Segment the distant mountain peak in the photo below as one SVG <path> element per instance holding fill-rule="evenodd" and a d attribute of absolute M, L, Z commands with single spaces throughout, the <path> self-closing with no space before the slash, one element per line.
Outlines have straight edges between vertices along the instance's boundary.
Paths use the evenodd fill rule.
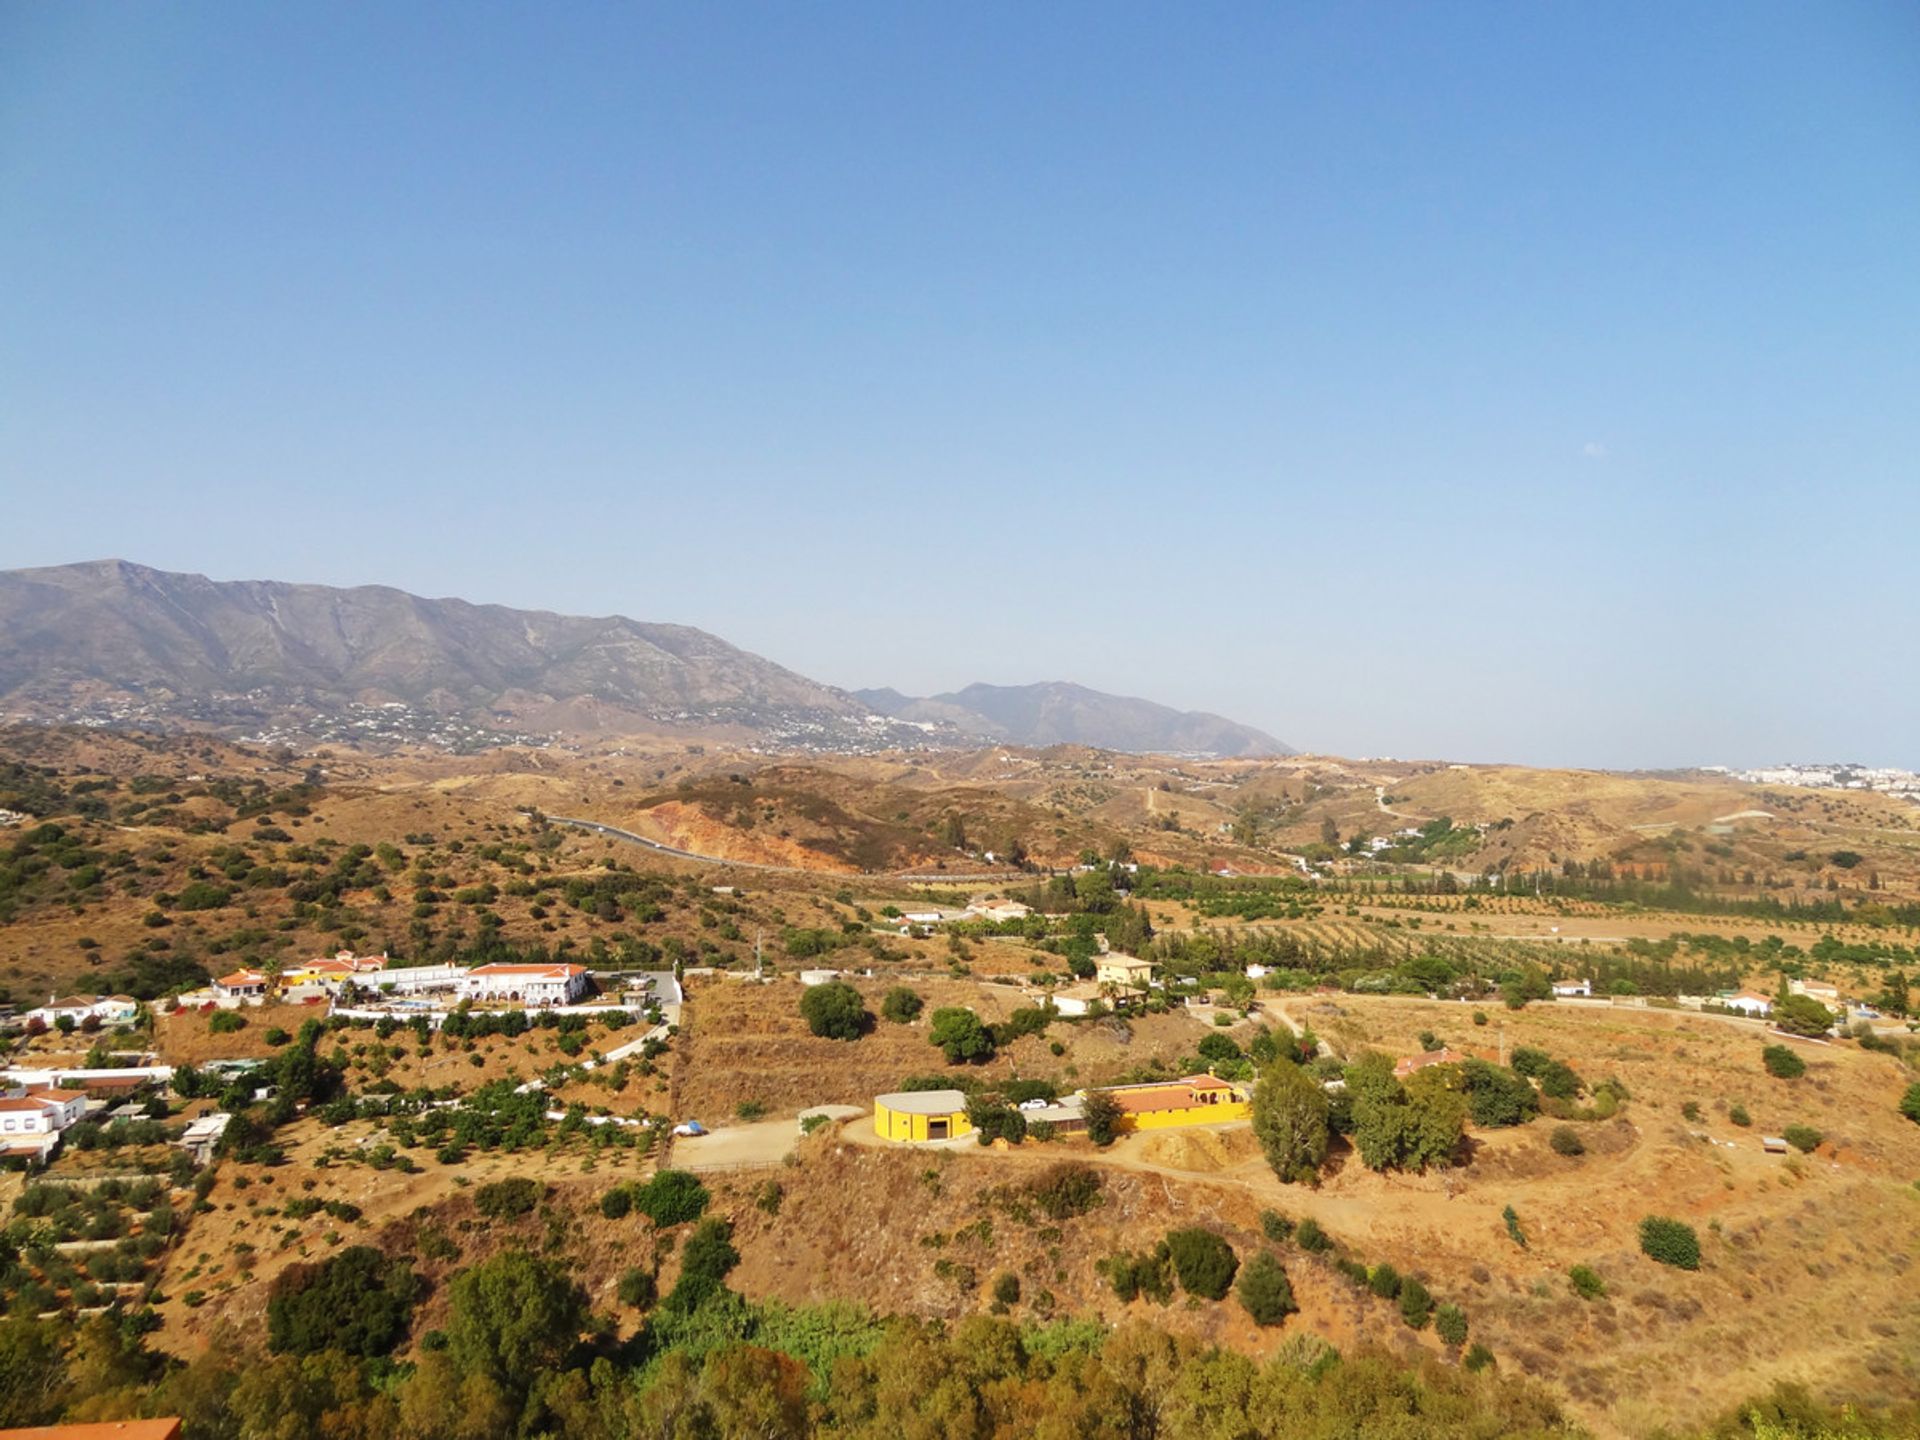
<path fill-rule="evenodd" d="M 1265 732 L 1204 712 L 1183 712 L 1145 699 L 1107 694 L 1073 682 L 1054 681 L 1007 687 L 977 682 L 958 691 L 911 699 L 892 689 L 856 690 L 855 696 L 881 714 L 912 722 L 947 724 L 984 739 L 1035 747 L 1067 743 L 1124 751 L 1214 755 L 1230 757 L 1292 754 L 1291 748 Z"/>

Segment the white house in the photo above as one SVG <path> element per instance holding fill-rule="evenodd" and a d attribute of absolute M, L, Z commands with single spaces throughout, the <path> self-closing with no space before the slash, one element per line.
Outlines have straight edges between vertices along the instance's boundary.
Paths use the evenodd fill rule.
<path fill-rule="evenodd" d="M 1580 979 L 1553 982 L 1551 987 L 1553 995 L 1557 998 L 1581 997 L 1590 998 L 1593 992 L 1591 979 Z"/>
<path fill-rule="evenodd" d="M 1088 1015 L 1093 1004 L 1102 1000 L 1098 985 L 1092 982 L 1083 982 L 1054 990 L 1047 998 L 1058 1014 L 1064 1017 L 1079 1017 Z"/>
<path fill-rule="evenodd" d="M 1031 908 L 1023 903 L 1009 899 L 976 901 L 967 905 L 967 914 L 976 918 L 997 922 L 1024 919 L 1032 913 Z"/>
<path fill-rule="evenodd" d="M 530 1005 L 568 1004 L 584 994 L 588 987 L 588 972 L 584 966 L 556 962 L 552 964 L 491 964 L 475 967 L 465 972 L 459 987 L 462 998 L 479 1001 L 515 1001 Z"/>
<path fill-rule="evenodd" d="M 29 1021 L 36 1018 L 51 1028 L 63 1016 L 78 1024 L 90 1018 L 113 1024 L 131 1022 L 136 1016 L 139 1002 L 128 996 L 71 995 L 66 997 L 51 996 L 47 1004 L 27 1012 L 22 1018 Z"/>
<path fill-rule="evenodd" d="M 929 925 L 942 923 L 948 918 L 944 911 L 936 909 L 904 912 L 899 919 L 909 924 Z"/>
<path fill-rule="evenodd" d="M 810 969 L 799 972 L 799 980 L 805 986 L 811 987 L 829 983 L 841 979 L 843 972 L 837 969 Z"/>
<path fill-rule="evenodd" d="M 1754 992 L 1744 990 L 1722 998 L 1721 1002 L 1727 1009 L 1739 1011 L 1753 1017 L 1764 1017 L 1769 1016 L 1773 1007 L 1771 998 Z"/>
<path fill-rule="evenodd" d="M 216 979 L 213 983 L 213 989 L 218 996 L 228 999 L 251 1000 L 264 998 L 268 980 L 264 973 L 256 970 L 244 968 Z"/>
<path fill-rule="evenodd" d="M 48 1090 L 35 1093 L 15 1092 L 0 1099 L 0 1155 L 14 1158 L 45 1159 L 58 1143 L 60 1133 L 85 1113 L 85 1097 L 76 1092 Z"/>
<path fill-rule="evenodd" d="M 84 1117 L 87 1109 L 87 1097 L 83 1092 L 49 1087 L 44 1089 L 26 1091 L 26 1098 L 40 1104 L 52 1117 L 52 1129 L 64 1130 Z"/>
<path fill-rule="evenodd" d="M 355 955 L 351 950 L 344 950 L 331 957 L 314 959 L 287 970 L 283 978 L 290 984 L 312 983 L 334 988 L 344 981 L 358 981 L 361 977 L 383 971 L 388 960 L 385 954 L 376 957 Z"/>
<path fill-rule="evenodd" d="M 52 1133 L 58 1128 L 55 1123 L 55 1111 L 24 1095 L 0 1098 L 0 1137 L 10 1138 L 19 1135 L 35 1135 Z"/>
<path fill-rule="evenodd" d="M 354 977 L 352 983 L 363 989 L 405 995 L 460 989 L 470 972 L 463 967 L 452 964 L 388 968 Z"/>

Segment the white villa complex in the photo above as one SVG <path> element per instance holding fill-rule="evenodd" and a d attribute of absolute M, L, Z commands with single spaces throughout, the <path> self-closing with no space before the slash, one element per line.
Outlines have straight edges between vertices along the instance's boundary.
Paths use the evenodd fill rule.
<path fill-rule="evenodd" d="M 513 1001 L 531 1005 L 567 1004 L 583 996 L 588 988 L 588 973 L 585 967 L 568 963 L 548 964 L 487 964 L 465 971 L 460 986 L 461 997 L 476 1001 Z"/>

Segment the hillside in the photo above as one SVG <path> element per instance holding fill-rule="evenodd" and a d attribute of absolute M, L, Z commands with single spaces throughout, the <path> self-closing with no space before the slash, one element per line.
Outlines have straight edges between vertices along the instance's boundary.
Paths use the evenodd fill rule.
<path fill-rule="evenodd" d="M 954 726 L 969 735 L 1013 745 L 1037 747 L 1072 744 L 1129 752 L 1209 755 L 1227 757 L 1282 756 L 1294 751 L 1267 733 L 1206 712 L 1184 712 L 1147 700 L 1104 693 L 1066 682 L 1046 682 L 1021 686 L 999 686 L 976 683 L 961 690 L 923 698 L 908 697 L 890 689 L 860 690 L 854 694 L 878 713 L 909 721 Z"/>
<path fill-rule="evenodd" d="M 1291 753 L 1271 736 L 1220 718 L 1059 683 L 1021 687 L 971 686 L 956 695 L 917 700 L 888 689 L 852 694 L 821 684 L 696 628 L 612 616 L 583 617 L 418 596 L 386 586 L 335 587 L 267 581 L 225 582 L 113 560 L 0 572 L 0 718 L 168 728 L 189 725 L 290 743 L 321 741 L 389 746 L 422 743 L 463 752 L 503 743 L 546 744 L 558 736 L 666 734 L 806 752 L 853 753 L 999 742 L 1043 746 L 1069 742 L 1126 751 L 1250 755 Z"/>
<path fill-rule="evenodd" d="M 427 717 L 461 717 L 487 728 L 604 729 L 641 722 L 685 726 L 734 726 L 779 737 L 862 731 L 866 710 L 854 699 L 691 627 L 638 622 L 620 616 L 585 618 L 417 596 L 381 585 L 345 588 L 260 581 L 222 582 L 113 560 L 0 573 L 0 704 L 19 715 L 190 720 L 254 727 L 290 722 L 314 708 L 401 707 Z"/>

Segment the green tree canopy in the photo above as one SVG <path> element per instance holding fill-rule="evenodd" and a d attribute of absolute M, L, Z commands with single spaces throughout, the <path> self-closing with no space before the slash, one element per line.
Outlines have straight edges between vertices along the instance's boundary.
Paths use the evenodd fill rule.
<path fill-rule="evenodd" d="M 1329 1142 L 1329 1103 L 1324 1087 L 1301 1067 L 1283 1058 L 1265 1067 L 1255 1087 L 1252 1108 L 1252 1128 L 1274 1173 L 1286 1183 L 1313 1180 L 1325 1159 Z"/>
<path fill-rule="evenodd" d="M 995 1052 L 994 1040 L 987 1028 L 972 1010 L 964 1007 L 944 1007 L 933 1012 L 930 1030 L 930 1042 L 940 1048 L 950 1064 L 990 1060 Z"/>
<path fill-rule="evenodd" d="M 890 1023 L 909 1024 L 921 1014 L 925 1002 L 916 991 L 904 986 L 896 986 L 888 991 L 882 1002 L 881 1013 Z"/>
<path fill-rule="evenodd" d="M 449 1350 L 462 1372 L 486 1376 L 510 1392 L 524 1395 L 542 1374 L 558 1369 L 577 1344 L 588 1312 L 586 1294 L 558 1263 L 517 1251 L 507 1251 L 455 1275 L 450 1288 L 451 1319 L 447 1329 Z"/>
<path fill-rule="evenodd" d="M 1236 1294 L 1243 1307 L 1257 1325 L 1276 1326 L 1297 1309 L 1289 1279 L 1280 1261 L 1269 1252 L 1261 1251 L 1252 1257 L 1240 1271 L 1236 1287 Z"/>
<path fill-rule="evenodd" d="M 801 996 L 799 1009 L 814 1036 L 846 1040 L 857 1040 L 867 1027 L 869 1018 L 859 992 L 852 986 L 840 980 L 808 987 Z"/>
<path fill-rule="evenodd" d="M 1239 1263 L 1232 1249 L 1224 1238 L 1206 1229 L 1193 1227 L 1169 1231 L 1166 1241 L 1175 1271 L 1182 1287 L 1187 1293 L 1211 1300 L 1224 1299 L 1232 1284 Z"/>
<path fill-rule="evenodd" d="M 355 1245 L 318 1264 L 289 1266 L 273 1283 L 268 1304 L 269 1344 L 273 1350 L 306 1354 L 332 1349 L 359 1356 L 387 1355 L 404 1333 L 421 1287 L 410 1266 L 389 1260 L 378 1248 Z"/>

